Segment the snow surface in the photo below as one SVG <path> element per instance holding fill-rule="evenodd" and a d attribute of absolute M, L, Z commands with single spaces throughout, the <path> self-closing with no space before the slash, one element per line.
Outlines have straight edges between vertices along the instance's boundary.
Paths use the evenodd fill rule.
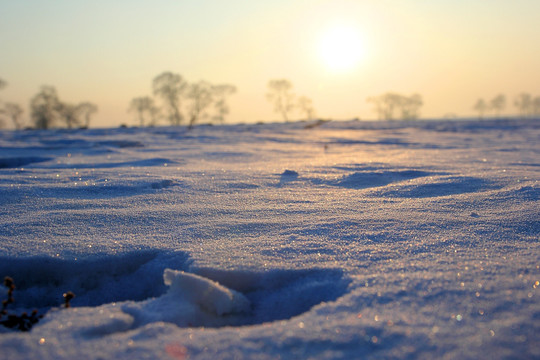
<path fill-rule="evenodd" d="M 109 129 L 0 132 L 0 276 L 9 275 L 16 281 L 15 302 L 7 307 L 13 314 L 37 308 L 44 317 L 27 334 L 0 327 L 0 359 L 341 359 L 374 358 L 523 359 L 540 358 L 540 259 L 539 236 L 540 121 L 503 119 L 486 121 L 342 122 L 220 126 L 201 126 L 189 131 L 183 128 Z M 70 309 L 60 308 L 63 293 L 70 290 L 77 294 Z M 7 298 L 7 289 L 1 288 L 0 298 Z"/>

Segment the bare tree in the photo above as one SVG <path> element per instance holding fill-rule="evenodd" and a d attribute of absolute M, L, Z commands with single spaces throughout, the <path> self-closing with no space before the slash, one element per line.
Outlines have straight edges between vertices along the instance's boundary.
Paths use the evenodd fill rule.
<path fill-rule="evenodd" d="M 493 110 L 496 116 L 500 116 L 501 111 L 505 110 L 506 104 L 506 96 L 503 94 L 499 94 L 492 99 L 489 104 L 489 108 Z"/>
<path fill-rule="evenodd" d="M 0 90 L 7 86 L 7 82 L 0 78 Z M 1 107 L 2 103 L 2 101 L 0 98 L 0 115 L 4 114 L 5 112 L 5 110 Z M 4 122 L 1 116 L 0 119 L 0 127 L 2 127 L 4 126 Z"/>
<path fill-rule="evenodd" d="M 274 112 L 280 113 L 284 120 L 288 122 L 290 112 L 294 109 L 295 105 L 294 101 L 296 96 L 291 92 L 292 84 L 289 80 L 285 79 L 278 79 L 276 80 L 270 80 L 267 86 L 269 91 L 266 96 L 269 101 L 273 102 L 274 106 Z"/>
<path fill-rule="evenodd" d="M 418 94 L 414 94 L 408 97 L 403 95 L 391 92 L 390 92 L 374 97 L 369 97 L 367 100 L 375 105 L 375 109 L 378 115 L 379 120 L 391 120 L 395 119 L 395 114 L 397 110 L 401 110 L 401 117 L 404 119 L 417 119 L 419 116 L 419 111 L 423 103 L 422 97 Z"/>
<path fill-rule="evenodd" d="M 152 127 L 156 126 L 161 115 L 161 111 L 160 108 L 155 105 L 152 98 L 152 104 L 148 112 L 150 121 L 149 120 L 148 126 Z"/>
<path fill-rule="evenodd" d="M 367 102 L 372 103 L 375 105 L 375 110 L 377 114 L 378 119 L 381 120 L 387 120 L 385 109 L 385 105 L 383 101 L 382 96 L 371 96 L 366 99 Z M 391 113 L 390 116 L 391 118 Z"/>
<path fill-rule="evenodd" d="M 473 105 L 473 109 L 479 113 L 479 118 L 483 118 L 484 115 L 488 107 L 484 99 L 478 99 L 474 106 Z"/>
<path fill-rule="evenodd" d="M 7 86 L 7 82 L 1 78 L 0 79 L 0 90 L 1 90 Z M 0 100 L 0 115 L 4 112 L 1 106 L 2 102 L 1 98 Z M 2 120 L 0 117 L 0 125 L 2 125 Z"/>
<path fill-rule="evenodd" d="M 216 116 L 213 116 L 215 120 L 220 123 L 224 123 L 225 116 L 229 114 L 230 109 L 226 101 L 227 97 L 235 93 L 237 90 L 235 86 L 227 84 L 217 85 L 212 87 L 212 92 L 214 100 L 214 108 L 216 112 Z"/>
<path fill-rule="evenodd" d="M 66 103 L 60 102 L 59 109 L 59 113 L 61 117 L 66 124 L 67 128 L 70 129 L 78 126 L 87 127 L 90 122 L 90 118 L 93 113 L 97 112 L 97 106 L 89 102 L 83 102 L 77 105 Z"/>
<path fill-rule="evenodd" d="M 88 128 L 90 123 L 91 117 L 92 115 L 98 111 L 98 107 L 94 104 L 89 102 L 81 102 L 83 103 L 78 104 L 76 108 L 76 111 L 79 117 L 82 117 L 84 120 L 83 127 Z"/>
<path fill-rule="evenodd" d="M 531 114 L 532 106 L 532 97 L 530 94 L 526 93 L 521 93 L 521 94 L 517 96 L 514 102 L 514 104 L 518 109 L 520 113 L 521 116 L 526 117 L 530 115 Z"/>
<path fill-rule="evenodd" d="M 190 100 L 189 109 L 188 107 L 189 117 L 189 128 L 192 128 L 199 119 L 206 116 L 205 111 L 213 102 L 213 96 L 212 85 L 205 81 L 199 81 L 198 83 L 192 84 L 188 88 L 186 98 Z"/>
<path fill-rule="evenodd" d="M 408 97 L 402 96 L 399 101 L 399 104 L 401 107 L 402 118 L 405 120 L 415 120 L 419 118 L 419 110 L 423 104 L 423 100 L 421 94 L 414 94 Z"/>
<path fill-rule="evenodd" d="M 156 123 L 157 119 L 157 115 L 159 111 L 155 105 L 154 99 L 148 96 L 138 97 L 131 100 L 130 105 L 128 111 L 136 113 L 139 121 L 139 126 L 143 127 L 145 123 L 145 114 L 147 114 L 149 119 L 149 124 L 153 127 Z"/>
<path fill-rule="evenodd" d="M 63 118 L 64 122 L 65 122 L 68 129 L 72 129 L 72 128 L 80 125 L 79 117 L 78 115 L 77 106 L 72 104 L 64 103 L 60 103 L 58 112 L 59 112 L 61 118 Z"/>
<path fill-rule="evenodd" d="M 18 130 L 22 129 L 23 125 L 21 118 L 22 113 L 23 115 L 23 110 L 21 106 L 20 105 L 15 103 L 7 102 L 4 107 L 4 114 L 9 117 L 12 121 L 16 129 L 17 130 Z"/>
<path fill-rule="evenodd" d="M 315 112 L 312 101 L 311 99 L 305 96 L 302 96 L 298 98 L 298 105 L 299 109 L 303 112 L 306 118 L 306 120 L 310 120 L 315 118 Z"/>
<path fill-rule="evenodd" d="M 37 129 L 47 129 L 54 124 L 54 123 L 60 116 L 59 112 L 61 107 L 59 99 L 55 88 L 51 86 L 42 86 L 38 94 L 33 97 L 30 102 L 31 116 Z"/>
<path fill-rule="evenodd" d="M 393 120 L 395 119 L 394 115 L 394 111 L 397 111 L 401 105 L 402 101 L 402 95 L 395 93 L 387 93 L 382 95 L 382 100 L 384 112 L 384 118 L 388 120 Z"/>
<path fill-rule="evenodd" d="M 375 104 L 378 115 L 379 120 L 394 120 L 394 111 L 399 107 L 401 100 L 401 95 L 394 93 L 389 92 L 375 97 L 371 97 L 366 100 Z"/>
<path fill-rule="evenodd" d="M 153 79 L 153 89 L 154 95 L 159 96 L 164 102 L 168 112 L 168 118 L 171 124 L 177 126 L 181 124 L 183 120 L 183 116 L 180 107 L 180 98 L 186 88 L 187 84 L 180 75 L 169 72 L 164 72 Z"/>

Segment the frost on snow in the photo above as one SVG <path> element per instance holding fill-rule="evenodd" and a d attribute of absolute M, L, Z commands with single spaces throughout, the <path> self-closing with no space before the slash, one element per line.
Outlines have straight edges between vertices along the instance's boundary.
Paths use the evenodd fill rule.
<path fill-rule="evenodd" d="M 540 241 L 540 120 L 499 119 L 482 121 L 346 122 L 300 123 L 198 127 L 188 131 L 183 128 L 0 131 L 0 277 L 9 276 L 17 283 L 8 309 L 15 314 L 30 313 L 35 307 L 44 317 L 25 334 L 0 326 L 0 357 L 8 359 L 221 359 L 540 358 Z M 70 308 L 60 308 L 63 293 L 75 292 Z M 1 301 L 9 297 L 8 289 L 0 288 Z"/>

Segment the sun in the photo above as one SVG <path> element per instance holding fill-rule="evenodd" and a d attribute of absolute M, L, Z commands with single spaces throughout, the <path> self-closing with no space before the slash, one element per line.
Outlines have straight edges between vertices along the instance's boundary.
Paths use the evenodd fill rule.
<path fill-rule="evenodd" d="M 318 42 L 318 56 L 326 68 L 334 72 L 346 72 L 355 68 L 363 59 L 365 55 L 365 46 L 359 29 L 355 27 L 346 25 L 338 25 L 327 29 L 321 36 Z"/>

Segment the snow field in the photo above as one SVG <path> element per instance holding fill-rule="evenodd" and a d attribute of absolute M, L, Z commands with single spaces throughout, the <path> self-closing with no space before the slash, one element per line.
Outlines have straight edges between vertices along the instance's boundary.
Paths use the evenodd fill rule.
<path fill-rule="evenodd" d="M 0 132 L 0 274 L 13 277 L 17 286 L 13 311 L 19 312 L 37 307 L 46 316 L 28 333 L 19 333 L 0 327 L 0 347 L 9 359 L 118 358 L 262 359 L 441 358 L 540 358 L 540 304 L 537 299 L 540 276 L 538 181 L 540 127 L 538 120 L 493 120 L 489 121 L 363 122 L 331 122 L 307 130 L 304 123 L 199 127 L 190 132 L 172 128 Z M 70 309 L 59 309 L 62 293 L 69 290 L 77 294 Z"/>

